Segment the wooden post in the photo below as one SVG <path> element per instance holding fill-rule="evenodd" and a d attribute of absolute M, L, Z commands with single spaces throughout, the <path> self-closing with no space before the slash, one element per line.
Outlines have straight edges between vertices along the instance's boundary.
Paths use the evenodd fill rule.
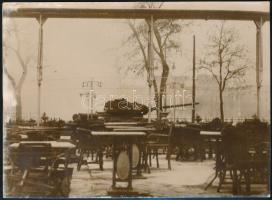
<path fill-rule="evenodd" d="M 93 88 L 93 79 L 91 82 L 91 89 L 90 93 L 91 105 L 91 120 L 93 117 L 93 105 L 94 101 L 93 96 L 94 89 Z"/>
<path fill-rule="evenodd" d="M 167 89 L 167 85 L 164 90 L 164 112 L 168 111 L 167 110 L 166 105 L 167 107 L 167 95 L 166 97 Z M 167 63 L 167 55 L 166 57 L 167 53 L 166 55 L 167 51 L 166 53 L 166 47 L 165 49 L 165 60 Z"/>
<path fill-rule="evenodd" d="M 193 37 L 193 74 L 192 83 L 193 81 L 192 88 L 192 123 L 196 122 L 195 121 L 195 34 Z"/>
<path fill-rule="evenodd" d="M 173 87 L 173 94 L 174 98 L 173 102 L 174 106 L 173 115 L 173 123 L 175 123 L 176 119 L 175 114 L 176 116 L 176 82 L 172 83 L 174 84 Z"/>
<path fill-rule="evenodd" d="M 262 78 L 263 64 L 262 46 L 262 28 L 263 22 L 261 17 L 259 21 L 254 21 L 257 29 L 256 36 L 256 83 L 257 89 L 256 93 L 257 97 L 257 105 L 256 114 L 257 118 L 260 118 L 261 111 L 260 110 L 260 103 L 261 99 L 260 95 Z"/>
<path fill-rule="evenodd" d="M 116 143 L 114 139 L 113 144 L 112 153 L 113 163 L 113 167 L 112 182 L 112 189 L 115 189 L 116 185 L 116 173 L 117 169 L 116 162 L 117 164 L 117 160 L 116 156 L 117 158 L 116 151 Z"/>
<path fill-rule="evenodd" d="M 43 18 L 41 14 L 37 19 L 39 24 L 39 35 L 38 52 L 38 56 L 37 73 L 38 90 L 38 94 L 37 111 L 37 126 L 40 126 L 41 108 L 41 88 L 42 74 L 43 50 L 43 25 L 46 20 L 46 18 Z"/>
<path fill-rule="evenodd" d="M 153 16 L 151 15 L 149 27 L 148 38 L 148 51 L 149 71 L 148 77 L 149 89 L 149 101 L 148 105 L 149 109 L 148 116 L 148 123 L 151 123 L 151 106 L 152 108 L 151 101 L 151 92 L 152 82 L 154 77 L 153 76 L 153 45 Z"/>

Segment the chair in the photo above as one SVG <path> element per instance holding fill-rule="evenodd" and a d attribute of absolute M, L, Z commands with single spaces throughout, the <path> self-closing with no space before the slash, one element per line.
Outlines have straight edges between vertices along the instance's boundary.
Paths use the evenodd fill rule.
<path fill-rule="evenodd" d="M 171 170 L 171 158 L 172 142 L 171 140 L 173 127 L 172 123 L 169 127 L 168 134 L 164 134 L 152 133 L 147 136 L 146 147 L 146 154 L 147 155 L 143 156 L 145 165 L 148 170 L 149 174 L 150 172 L 150 168 L 152 165 L 152 156 L 157 158 L 156 159 L 157 168 L 159 168 L 159 155 L 162 154 L 166 154 L 166 158 L 168 162 L 168 169 Z M 149 160 L 149 166 L 147 163 Z"/>
<path fill-rule="evenodd" d="M 259 174 L 263 183 L 268 182 L 269 166 L 269 142 L 259 142 L 262 140 L 262 136 L 259 134 L 256 135 L 248 132 L 244 127 L 225 127 L 222 131 L 222 142 L 217 148 L 216 160 L 216 164 L 215 168 L 216 174 L 214 178 L 207 186 L 205 190 L 212 184 L 216 177 L 219 177 L 219 184 L 217 190 L 219 193 L 224 183 L 229 183 L 225 181 L 230 178 L 232 185 L 232 190 L 233 194 L 239 194 L 241 191 L 243 183 L 246 187 L 246 191 L 248 194 L 251 190 L 251 184 L 255 182 L 256 184 L 255 178 L 256 174 Z M 267 180 L 264 180 L 266 176 Z"/>
<path fill-rule="evenodd" d="M 226 176 L 226 172 L 229 171 L 232 181 L 233 189 L 233 194 L 237 194 L 241 192 L 241 188 L 243 183 L 245 184 L 247 194 L 251 191 L 251 185 L 254 180 L 254 176 L 258 171 L 264 183 L 264 177 L 268 177 L 268 167 L 269 161 L 268 150 L 269 152 L 268 146 L 264 145 L 263 143 L 251 144 L 254 141 L 250 141 L 249 135 L 244 129 L 236 128 L 229 128 L 225 131 L 225 135 L 222 139 L 222 145 L 221 154 L 222 158 L 221 161 L 222 165 L 219 174 L 219 180 L 218 192 L 220 191 L 222 184 L 224 184 Z M 254 152 L 252 155 L 252 151 Z"/>
<path fill-rule="evenodd" d="M 178 148 L 176 159 L 177 160 L 179 159 L 188 160 L 193 157 L 193 160 L 197 160 L 199 158 L 203 159 L 202 158 L 203 150 L 201 145 L 202 141 L 200 135 L 200 129 L 186 126 L 187 127 L 176 127 L 173 131 L 173 145 Z"/>
<path fill-rule="evenodd" d="M 225 134 L 223 130 L 223 134 L 221 150 L 221 155 L 220 162 L 221 162 L 219 174 L 219 183 L 217 191 L 219 192 L 221 188 L 225 181 L 227 171 L 229 171 L 232 182 L 232 188 L 233 194 L 238 194 L 241 190 L 242 178 L 244 178 L 244 182 L 246 186 L 246 191 L 249 192 L 250 188 L 249 172 L 250 168 L 250 160 L 249 156 L 247 143 L 246 138 L 244 132 L 238 130 L 234 128 L 228 128 L 228 130 Z"/>
<path fill-rule="evenodd" d="M 99 164 L 100 170 L 103 170 L 103 149 L 104 151 L 103 145 L 98 139 L 91 135 L 90 131 L 88 129 L 78 128 L 76 133 L 78 141 L 78 145 L 79 157 L 77 168 L 78 172 L 81 168 L 82 164 Z M 87 160 L 90 155 L 91 155 L 91 161 L 87 161 Z M 94 154 L 96 154 L 96 157 L 94 161 L 94 158 Z M 85 155 L 87 155 L 86 159 L 84 159 Z"/>
<path fill-rule="evenodd" d="M 263 142 L 256 143 L 251 149 L 251 153 L 250 157 L 251 161 L 251 168 L 250 173 L 253 180 L 251 181 L 254 183 L 266 183 L 268 188 L 269 186 L 269 175 L 270 171 L 269 162 L 269 151 L 270 147 L 269 146 L 269 142 L 267 142 L 263 141 Z"/>

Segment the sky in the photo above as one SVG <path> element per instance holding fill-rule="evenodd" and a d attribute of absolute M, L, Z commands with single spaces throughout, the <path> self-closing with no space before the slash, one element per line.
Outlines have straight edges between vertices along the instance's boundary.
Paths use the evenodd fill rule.
<path fill-rule="evenodd" d="M 95 86 L 95 90 L 98 97 L 108 97 L 111 95 L 131 95 L 134 89 L 138 95 L 147 95 L 148 91 L 146 75 L 139 76 L 122 74 L 118 69 L 122 66 L 128 65 L 124 56 L 124 49 L 121 43 L 130 35 L 131 31 L 123 19 L 48 19 L 44 25 L 44 43 L 42 92 L 41 111 L 47 113 L 49 117 L 59 117 L 66 120 L 71 120 L 73 113 L 86 112 L 86 105 L 83 105 L 84 99 L 80 98 L 80 93 L 87 92 L 82 87 L 82 82 L 93 79 L 102 82 L 102 87 Z M 37 114 L 37 82 L 36 78 L 37 70 L 38 28 L 38 22 L 34 19 L 9 19 L 4 21 L 3 26 L 4 30 L 15 25 L 19 31 L 19 41 L 22 51 L 24 57 L 31 56 L 31 61 L 23 88 L 22 92 L 23 114 L 24 118 L 36 118 Z M 192 60 L 192 43 L 193 35 L 196 35 L 196 58 L 200 57 L 205 51 L 205 44 L 208 39 L 208 35 L 219 21 L 213 21 L 195 20 L 190 28 L 185 30 L 176 37 L 182 44 L 182 54 L 174 55 L 175 71 L 170 71 L 170 76 L 186 75 L 191 76 Z M 242 43 L 246 45 L 248 50 L 248 56 L 255 66 L 256 36 L 256 27 L 253 22 L 237 21 L 228 21 L 227 23 L 236 28 L 240 35 Z M 264 84 L 270 87 L 269 83 L 270 65 L 270 40 L 269 35 L 270 23 L 266 22 L 263 27 L 264 79 Z M 236 3 L 231 5 L 222 3 L 218 4 L 219 8 L 247 10 L 247 9 L 267 11 L 270 5 L 255 2 L 254 4 Z M 17 80 L 21 71 L 20 66 L 16 57 L 11 51 L 6 51 L 5 60 L 5 65 L 10 72 Z M 4 107 L 9 113 L 9 108 L 16 104 L 12 94 L 10 84 L 5 75 L 4 78 Z M 172 3 L 164 4 L 165 8 L 196 8 L 208 9 L 212 7 L 205 3 L 200 5 L 195 3 Z M 115 3 L 111 4 L 87 4 L 87 6 L 118 8 L 126 7 L 131 8 L 132 4 Z M 247 79 L 249 83 L 254 84 L 255 78 L 254 68 L 248 72 Z M 5 36 L 4 41 L 11 46 L 17 45 L 14 37 Z M 97 103 L 97 110 L 102 111 L 104 105 Z M 66 4 L 66 6 L 74 7 L 74 4 Z M 77 4 L 77 6 L 86 6 L 85 4 Z M 39 6 L 45 6 L 45 4 L 36 4 Z M 265 101 L 271 101 L 266 97 Z M 12 4 L 11 7 L 19 6 Z M 53 6 L 60 6 L 56 4 Z"/>

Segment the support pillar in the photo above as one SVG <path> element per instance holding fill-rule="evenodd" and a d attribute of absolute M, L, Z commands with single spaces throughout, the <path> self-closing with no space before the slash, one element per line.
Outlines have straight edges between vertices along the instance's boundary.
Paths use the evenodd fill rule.
<path fill-rule="evenodd" d="M 37 126 L 40 126 L 41 114 L 41 91 L 42 73 L 43 55 L 43 24 L 45 23 L 46 19 L 41 15 L 37 18 L 36 18 L 39 24 L 39 34 L 38 51 L 38 59 L 37 70 L 37 74 L 38 92 L 38 100 L 37 105 L 38 103 L 37 112 Z"/>
<path fill-rule="evenodd" d="M 192 123 L 195 123 L 195 34 L 193 37 L 193 71 L 192 84 L 193 82 L 192 87 Z M 183 103 L 184 105 L 184 102 Z"/>
<path fill-rule="evenodd" d="M 261 89 L 262 79 L 263 65 L 263 61 L 262 42 L 262 29 L 263 21 L 261 17 L 259 20 L 255 20 L 254 22 L 255 22 L 257 32 L 256 33 L 256 83 L 257 89 L 256 93 L 257 103 L 256 114 L 257 118 L 260 118 L 261 113 L 261 109 L 260 105 L 261 101 L 261 93 L 260 95 Z"/>
<path fill-rule="evenodd" d="M 154 63 L 153 58 L 154 60 L 153 53 L 153 17 L 152 14 L 149 20 L 150 23 L 149 24 L 148 41 L 148 61 L 149 67 L 148 65 L 149 71 L 148 75 L 149 93 L 149 99 L 148 106 L 149 110 L 148 115 L 148 123 L 151 123 L 151 106 L 152 108 L 151 101 L 151 92 L 152 82 L 154 78 L 153 69 L 153 65 Z"/>

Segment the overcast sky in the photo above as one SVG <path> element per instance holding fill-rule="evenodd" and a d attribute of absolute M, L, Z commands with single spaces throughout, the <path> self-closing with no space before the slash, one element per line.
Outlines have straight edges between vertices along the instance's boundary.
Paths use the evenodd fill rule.
<path fill-rule="evenodd" d="M 131 32 L 124 19 L 48 19 L 44 26 L 44 64 L 42 88 L 42 101 L 41 108 L 42 112 L 46 112 L 50 117 L 60 117 L 66 120 L 71 120 L 72 114 L 80 112 L 86 112 L 86 107 L 82 106 L 80 95 L 83 91 L 81 86 L 83 81 L 89 80 L 93 77 L 102 82 L 102 88 L 95 87 L 97 95 L 110 95 L 132 94 L 132 89 L 136 89 L 136 94 L 147 94 L 148 89 L 146 82 L 146 77 L 127 76 L 119 72 L 118 68 L 124 64 L 124 52 L 121 45 L 124 40 Z M 22 50 L 24 56 L 32 55 L 33 59 L 22 91 L 23 114 L 27 118 L 31 117 L 36 119 L 37 101 L 37 83 L 36 79 L 38 28 L 38 24 L 36 20 L 32 19 L 13 19 L 4 21 L 4 29 L 11 27 L 15 24 L 20 31 L 19 37 Z M 208 39 L 208 34 L 219 21 L 212 21 L 196 20 L 191 27 L 180 34 L 178 40 L 180 40 L 182 45 L 182 54 L 175 55 L 174 61 L 176 66 L 175 72 L 171 72 L 171 75 L 187 75 L 191 76 L 192 60 L 192 40 L 194 33 L 196 37 L 196 53 L 197 57 L 201 56 L 205 50 L 204 45 Z M 248 51 L 248 56 L 251 60 L 253 65 L 255 65 L 256 38 L 256 27 L 254 22 L 236 21 L 229 21 L 228 24 L 236 28 L 241 37 L 241 42 L 247 45 Z M 269 84 L 270 62 L 269 35 L 270 23 L 266 22 L 263 27 L 264 79 L 264 84 Z M 218 4 L 219 8 L 243 10 L 260 10 L 265 11 L 269 10 L 269 4 L 264 4 L 255 2 L 254 4 L 241 3 L 228 4 L 222 3 Z M 18 61 L 12 52 L 8 51 L 6 57 L 6 67 L 17 79 L 21 71 Z M 164 3 L 164 8 L 178 8 L 205 9 L 211 9 L 211 6 L 205 3 L 176 3 Z M 15 103 L 11 96 L 9 83 L 4 76 L 4 108 Z M 109 4 L 87 4 L 87 6 L 109 7 L 113 8 L 132 7 L 132 4 L 117 3 Z M 247 76 L 248 81 L 251 85 L 255 83 L 255 73 L 253 68 Z M 5 37 L 6 40 L 9 45 L 16 45 L 14 37 Z M 104 105 L 99 105 L 97 110 L 101 111 Z M 86 4 L 77 4 L 79 7 L 86 6 Z M 66 4 L 69 6 L 73 7 L 75 4 Z M 38 4 L 43 6 L 46 4 Z"/>

